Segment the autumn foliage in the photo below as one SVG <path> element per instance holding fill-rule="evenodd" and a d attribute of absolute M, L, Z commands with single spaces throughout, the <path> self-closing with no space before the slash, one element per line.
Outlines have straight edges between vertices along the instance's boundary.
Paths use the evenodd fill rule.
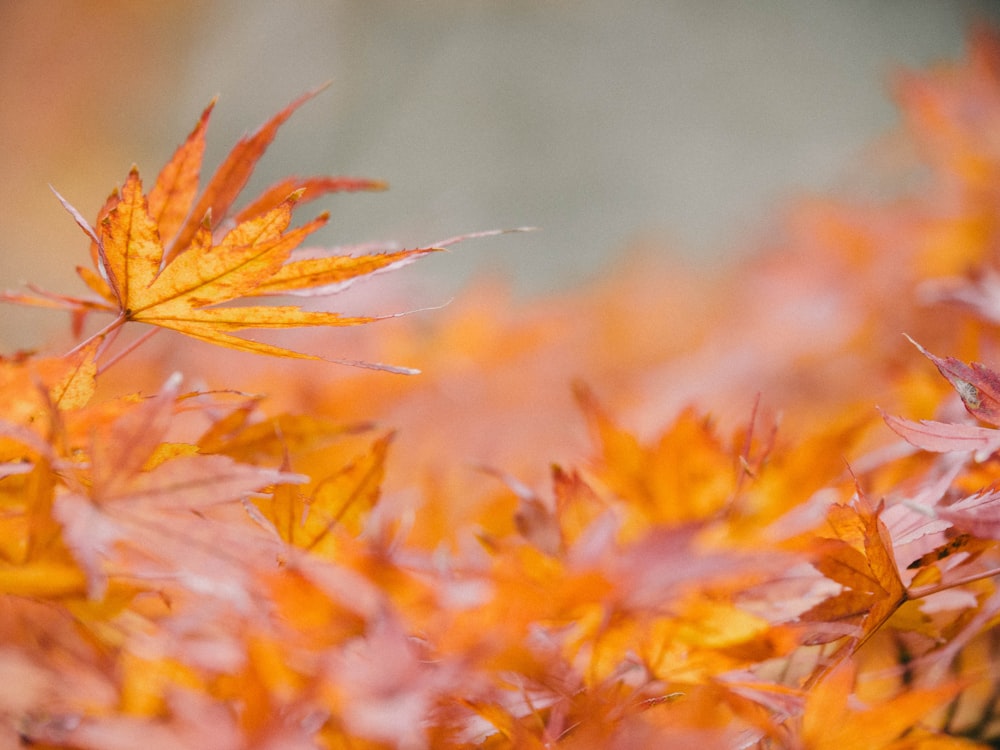
<path fill-rule="evenodd" d="M 802 200 L 754 258 L 721 275 L 665 266 L 639 251 L 589 288 L 527 304 L 515 303 L 496 285 L 481 283 L 445 308 L 409 314 L 403 301 L 360 293 L 376 313 L 354 314 L 327 309 L 352 282 L 434 253 L 468 235 L 428 246 L 315 249 L 302 244 L 327 217 L 295 220 L 303 204 L 332 192 L 383 189 L 378 181 L 327 177 L 289 178 L 235 209 L 255 163 L 306 94 L 238 144 L 207 181 L 201 163 L 213 104 L 153 181 L 134 168 L 94 215 L 59 199 L 81 229 L 83 294 L 9 290 L 5 300 L 69 312 L 75 342 L 66 354 L 12 353 L 0 359 L 0 746 L 63 748 L 749 748 L 939 750 L 996 746 L 1000 733 L 1000 151 L 1000 38 L 982 30 L 972 37 L 967 61 L 895 81 L 905 125 L 896 142 L 910 156 L 905 176 L 882 164 L 880 178 L 909 186 L 879 201 Z"/>

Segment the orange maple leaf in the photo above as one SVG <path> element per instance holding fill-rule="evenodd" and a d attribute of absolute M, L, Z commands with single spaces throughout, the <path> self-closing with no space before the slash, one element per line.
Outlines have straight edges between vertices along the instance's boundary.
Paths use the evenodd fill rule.
<path fill-rule="evenodd" d="M 208 120 L 215 102 L 206 108 L 193 131 L 160 173 L 152 190 L 146 195 L 137 168 L 132 168 L 121 190 L 108 198 L 93 227 L 59 195 L 60 200 L 91 240 L 91 257 L 96 270 L 78 266 L 78 273 L 99 299 L 72 297 L 33 289 L 35 296 L 6 292 L 4 300 L 69 310 L 74 316 L 74 328 L 89 311 L 108 311 L 117 317 L 94 337 L 102 340 L 130 320 L 177 331 L 193 338 L 234 349 L 277 356 L 318 359 L 322 357 L 232 335 L 238 330 L 357 325 L 378 319 L 370 316 L 343 316 L 335 312 L 309 311 L 293 305 L 217 306 L 248 297 L 282 294 L 322 294 L 336 291 L 355 278 L 398 266 L 442 248 L 424 247 L 354 256 L 326 254 L 319 257 L 293 258 L 292 253 L 308 235 L 327 222 L 326 213 L 299 227 L 289 228 L 295 204 L 331 191 L 385 188 L 379 181 L 328 177 L 288 178 L 267 189 L 262 196 L 230 219 L 229 210 L 281 124 L 315 92 L 310 92 L 289 105 L 253 134 L 239 141 L 195 203 Z M 413 370 L 342 360 L 333 361 L 405 372 Z"/>
<path fill-rule="evenodd" d="M 907 600 L 910 595 L 900 576 L 888 530 L 880 517 L 881 507 L 875 508 L 859 488 L 853 505 L 831 505 L 827 515 L 827 525 L 833 534 L 816 547 L 819 554 L 812 564 L 823 574 L 843 587 L 841 592 L 813 607 L 801 616 L 803 620 L 827 623 L 857 624 L 859 630 L 845 644 L 844 654 L 853 653 L 872 637 Z"/>
<path fill-rule="evenodd" d="M 830 672 L 807 695 L 802 723 L 800 747 L 810 750 L 873 750 L 877 748 L 901 747 L 894 743 L 900 736 L 917 726 L 933 711 L 952 699 L 959 690 L 959 685 L 952 683 L 922 690 L 910 690 L 876 706 L 867 706 L 856 700 L 853 691 L 857 670 L 851 662 L 843 662 Z"/>

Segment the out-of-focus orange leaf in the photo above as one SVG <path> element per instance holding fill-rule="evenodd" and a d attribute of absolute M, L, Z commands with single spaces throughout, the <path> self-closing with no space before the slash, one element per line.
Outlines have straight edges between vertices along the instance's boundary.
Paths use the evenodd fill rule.
<path fill-rule="evenodd" d="M 827 541 L 818 545 L 813 565 L 826 576 L 845 588 L 840 593 L 820 603 L 802 615 L 803 619 L 831 623 L 841 622 L 858 624 L 860 628 L 854 648 L 868 640 L 907 599 L 907 591 L 900 577 L 888 531 L 879 517 L 880 509 L 873 508 L 860 489 L 853 505 L 832 505 L 827 515 L 827 524 L 831 534 Z"/>
<path fill-rule="evenodd" d="M 552 471 L 553 488 L 562 547 L 569 548 L 573 546 L 597 518 L 602 513 L 608 510 L 608 503 L 575 471 L 569 472 L 556 465 Z"/>
<path fill-rule="evenodd" d="M 361 530 L 366 516 L 378 501 L 388 448 L 392 440 L 391 433 L 376 440 L 367 452 L 352 459 L 332 473 L 321 478 L 304 490 L 292 485 L 284 484 L 277 487 L 273 497 L 258 503 L 264 516 L 272 523 L 285 541 L 318 554 L 331 554 L 337 547 L 337 539 L 340 534 L 357 535 Z"/>
<path fill-rule="evenodd" d="M 58 419 L 57 411 L 76 409 L 87 405 L 95 391 L 97 341 L 65 357 L 40 358 L 21 363 L 0 358 L 0 394 L 4 395 L 0 409 L 0 425 L 6 425 L 9 430 L 26 429 L 42 435 L 54 427 L 52 419 Z M 2 438 L 0 440 L 0 461 L 4 458 Z"/>
<path fill-rule="evenodd" d="M 249 494 L 278 483 L 300 481 L 300 477 L 265 468 L 237 462 L 223 455 L 200 455 L 190 446 L 163 442 L 177 409 L 178 382 L 172 379 L 155 396 L 131 402 L 116 416 L 91 426 L 87 448 L 89 463 L 71 467 L 66 484 L 54 499 L 38 505 L 37 513 L 44 510 L 61 525 L 61 537 L 88 577 L 91 596 L 101 595 L 116 568 L 110 561 L 128 559 L 129 554 L 143 558 L 146 576 L 206 575 L 201 569 L 206 557 L 236 555 L 236 550 L 228 547 L 220 528 L 203 517 L 219 506 L 238 501 Z M 220 580 L 232 573 L 232 567 L 219 564 L 214 566 Z M 213 533 L 217 535 L 214 544 L 207 544 Z M 227 533 L 245 533 L 232 528 Z"/>
<path fill-rule="evenodd" d="M 919 725 L 926 716 L 955 696 L 959 689 L 958 684 L 951 684 L 932 689 L 910 691 L 883 703 L 870 707 L 851 705 L 856 673 L 851 662 L 845 661 L 829 672 L 807 695 L 801 733 L 802 747 L 808 750 L 875 750 L 897 748 L 896 742 L 909 730 Z"/>
<path fill-rule="evenodd" d="M 589 391 L 578 386 L 577 396 L 596 437 L 600 453 L 598 476 L 611 490 L 628 503 L 645 523 L 660 524 L 682 523 L 709 518 L 723 509 L 735 489 L 737 473 L 733 458 L 721 444 L 707 420 L 688 409 L 681 413 L 670 427 L 662 432 L 655 444 L 644 446 L 632 434 L 614 424 Z"/>
<path fill-rule="evenodd" d="M 0 565 L 0 595 L 9 595 L 42 598 L 59 598 L 65 596 L 80 596 L 87 591 L 87 576 L 76 564 L 64 563 L 37 562 L 12 566 Z"/>

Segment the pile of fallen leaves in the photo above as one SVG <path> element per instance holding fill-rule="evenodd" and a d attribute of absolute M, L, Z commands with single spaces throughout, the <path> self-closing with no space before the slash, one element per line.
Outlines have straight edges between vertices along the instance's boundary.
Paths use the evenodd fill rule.
<path fill-rule="evenodd" d="M 405 264 L 446 246 L 306 249 L 301 244 L 326 216 L 296 224 L 292 211 L 327 192 L 383 188 L 375 181 L 325 177 L 285 179 L 237 211 L 233 207 L 256 162 L 302 98 L 240 142 L 199 192 L 209 108 L 147 191 L 135 167 L 90 221 L 60 198 L 89 243 L 91 264 L 78 269 L 88 293 L 7 292 L 6 300 L 69 311 L 78 343 L 63 356 L 16 353 L 0 359 L 0 745 L 63 748 L 191 748 L 672 747 L 935 750 L 995 746 L 1000 732 L 1000 365 L 1000 290 L 1000 39 L 980 31 L 965 62 L 897 80 L 912 165 L 895 197 L 863 203 L 817 200 L 800 202 L 758 257 L 721 276 L 662 266 L 640 253 L 590 288 L 521 306 L 487 283 L 446 307 L 349 330 L 388 316 L 333 313 L 322 306 L 358 279 Z M 296 348 L 236 334 L 274 328 Z M 264 357 L 325 359 L 397 374 Z"/>

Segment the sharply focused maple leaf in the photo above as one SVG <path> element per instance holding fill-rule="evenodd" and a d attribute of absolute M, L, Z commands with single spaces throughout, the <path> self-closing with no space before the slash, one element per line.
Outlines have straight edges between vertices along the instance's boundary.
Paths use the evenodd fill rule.
<path fill-rule="evenodd" d="M 78 319 L 93 311 L 107 311 L 117 317 L 96 336 L 102 339 L 130 320 L 170 329 L 197 339 L 239 350 L 279 356 L 318 359 L 322 357 L 232 335 L 244 329 L 280 329 L 311 326 L 345 326 L 371 322 L 377 318 L 307 310 L 291 305 L 252 305 L 217 307 L 221 304 L 264 295 L 329 293 L 340 289 L 355 278 L 401 265 L 441 248 L 425 247 L 354 256 L 329 253 L 299 258 L 292 253 L 305 238 L 328 221 L 326 213 L 299 227 L 290 228 L 295 204 L 331 191 L 384 188 L 383 182 L 342 178 L 289 178 L 274 185 L 249 206 L 232 217 L 229 210 L 281 124 L 315 92 L 310 92 L 286 107 L 261 128 L 238 143 L 196 200 L 207 123 L 215 102 L 206 108 L 193 131 L 160 173 L 152 190 L 146 195 L 137 168 L 133 167 L 120 191 L 111 194 L 93 227 L 60 196 L 64 205 L 91 240 L 92 269 L 78 266 L 78 272 L 97 298 L 70 297 L 36 290 L 37 296 L 7 293 L 2 297 L 8 301 L 67 309 Z M 336 359 L 340 362 L 405 372 L 411 370 Z"/>

